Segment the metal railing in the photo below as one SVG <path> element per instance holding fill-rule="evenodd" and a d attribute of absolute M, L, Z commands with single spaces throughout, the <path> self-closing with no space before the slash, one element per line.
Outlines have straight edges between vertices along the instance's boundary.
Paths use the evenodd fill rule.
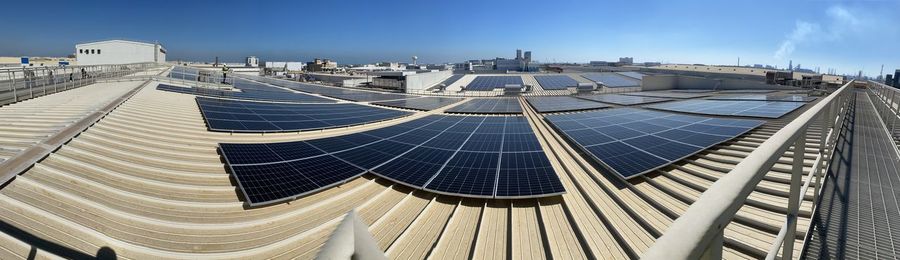
<path fill-rule="evenodd" d="M 851 81 L 814 105 L 771 136 L 738 164 L 732 170 L 710 186 L 666 231 L 642 256 L 646 259 L 721 259 L 725 240 L 724 231 L 740 208 L 744 206 L 748 197 L 774 165 L 790 147 L 794 146 L 793 153 L 788 208 L 785 221 L 766 258 L 775 259 L 780 251 L 783 258 L 789 259 L 793 257 L 798 211 L 803 199 L 801 195 L 811 186 L 815 187 L 812 203 L 814 213 L 823 182 L 822 177 L 833 152 L 836 141 L 842 130 L 844 118 L 852 101 Z M 818 120 L 821 125 L 818 151 L 805 183 L 802 183 L 807 131 Z"/>
<path fill-rule="evenodd" d="M 868 84 L 869 93 L 879 102 L 874 102 L 876 105 L 876 110 L 885 124 L 890 135 L 896 147 L 900 136 L 897 131 L 898 124 L 898 120 L 900 120 L 900 89 L 885 85 L 879 82 L 869 81 Z"/>
<path fill-rule="evenodd" d="M 5 105 L 49 94 L 60 92 L 95 83 L 99 80 L 126 76 L 162 66 L 156 63 L 137 63 L 133 64 L 109 65 L 79 66 L 41 67 L 7 68 L 0 69 L 0 105 Z"/>
<path fill-rule="evenodd" d="M 234 80 L 239 77 L 234 73 L 226 73 L 216 70 L 207 70 L 177 65 L 172 68 L 167 77 L 176 81 L 172 83 L 179 83 L 204 87 L 211 88 L 227 88 L 231 87 L 240 88 L 239 81 Z"/>

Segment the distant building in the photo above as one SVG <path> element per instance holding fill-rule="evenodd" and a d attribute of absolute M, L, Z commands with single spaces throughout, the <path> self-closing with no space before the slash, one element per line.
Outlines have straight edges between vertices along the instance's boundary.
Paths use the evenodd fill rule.
<path fill-rule="evenodd" d="M 496 70 L 507 71 L 521 71 L 524 66 L 524 61 L 519 59 L 513 59 L 515 60 L 508 59 L 504 59 L 498 58 L 495 62 L 495 68 Z"/>
<path fill-rule="evenodd" d="M 78 65 L 124 64 L 149 62 L 164 63 L 166 60 L 166 49 L 161 45 L 157 43 L 150 43 L 122 40 L 109 40 L 103 41 L 81 43 L 75 45 L 75 54 Z"/>
<path fill-rule="evenodd" d="M 372 85 L 377 87 L 400 90 L 407 93 L 420 93 L 438 84 L 442 81 L 452 76 L 452 71 L 448 70 L 444 70 L 440 71 L 425 71 L 421 72 L 411 71 L 390 71 L 374 72 L 369 75 L 376 75 L 378 76 L 372 79 Z"/>
<path fill-rule="evenodd" d="M 632 65 L 633 63 L 633 57 L 621 57 L 620 59 L 619 57 L 619 62 L 618 62 L 620 66 L 627 65 Z"/>
<path fill-rule="evenodd" d="M 388 70 L 402 70 L 403 68 L 400 63 L 396 62 L 379 62 L 381 63 L 377 63 L 376 66 L 384 67 Z"/>
<path fill-rule="evenodd" d="M 245 66 L 250 67 L 258 67 L 259 65 L 259 59 L 256 57 L 254 56 L 250 56 L 246 58 Z"/>
<path fill-rule="evenodd" d="M 312 61 L 313 62 L 308 62 L 306 66 L 306 70 L 310 72 L 328 71 L 332 71 L 337 69 L 337 63 L 328 59 L 321 59 L 317 58 Z"/>
<path fill-rule="evenodd" d="M 885 76 L 885 80 L 884 82 L 885 84 L 890 86 L 894 86 L 897 87 L 894 84 L 894 80 L 892 76 L 892 74 L 888 74 Z"/>
<path fill-rule="evenodd" d="M 896 87 L 900 87 L 900 69 L 897 69 L 894 74 L 893 83 L 892 87 L 893 86 Z"/>
<path fill-rule="evenodd" d="M 590 61 L 589 64 L 591 66 L 608 66 L 609 64 L 609 62 L 605 61 Z"/>
<path fill-rule="evenodd" d="M 299 71 L 303 69 L 304 65 L 304 63 L 300 62 L 265 62 L 265 68 L 269 69 L 278 70 L 295 71 Z"/>

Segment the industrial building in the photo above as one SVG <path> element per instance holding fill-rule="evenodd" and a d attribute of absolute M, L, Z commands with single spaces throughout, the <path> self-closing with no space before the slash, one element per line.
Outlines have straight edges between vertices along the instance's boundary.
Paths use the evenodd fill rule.
<path fill-rule="evenodd" d="M 126 40 L 107 40 L 103 41 L 80 43 L 75 45 L 75 53 L 77 64 L 82 65 L 97 65 L 138 63 L 151 62 L 162 63 L 166 62 L 166 50 L 161 44 Z"/>
<path fill-rule="evenodd" d="M 93 65 L 48 70 L 12 69 L 0 81 L 0 207 L 0 259 L 88 259 L 95 258 L 156 259 L 687 259 L 840 258 L 860 243 L 883 255 L 894 256 L 892 244 L 871 241 L 895 241 L 888 231 L 900 211 L 892 196 L 900 163 L 897 147 L 900 93 L 877 82 L 853 81 L 823 89 L 823 96 L 812 96 L 795 86 L 766 85 L 764 81 L 637 72 L 489 73 L 454 74 L 451 70 L 423 71 L 384 71 L 358 77 L 382 88 L 343 87 L 235 73 L 223 84 L 220 66 L 182 66 L 152 61 L 125 66 Z M 335 62 L 317 59 L 306 65 L 308 71 L 334 70 Z M 116 43 L 78 46 L 104 56 Z M 516 51 L 519 64 L 531 60 L 530 52 Z M 247 58 L 244 69 L 258 69 L 258 60 Z M 290 67 L 290 63 L 266 63 L 266 67 Z M 511 60 L 495 59 L 494 67 Z"/>
<path fill-rule="evenodd" d="M 312 62 L 308 62 L 305 67 L 307 71 L 312 72 L 330 71 L 334 71 L 337 67 L 337 62 L 333 61 L 329 59 L 323 59 L 316 58 Z"/>

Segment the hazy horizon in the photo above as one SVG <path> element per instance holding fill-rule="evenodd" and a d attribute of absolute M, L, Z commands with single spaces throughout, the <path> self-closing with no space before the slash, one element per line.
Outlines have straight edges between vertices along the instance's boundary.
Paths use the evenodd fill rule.
<path fill-rule="evenodd" d="M 586 1 L 477 1 L 427 2 L 405 1 L 377 2 L 272 2 L 192 1 L 183 3 L 139 1 L 43 2 L 13 2 L 5 4 L 6 9 L 28 11 L 25 15 L 6 15 L 0 19 L 10 37 L 0 37 L 0 56 L 65 56 L 73 53 L 75 43 L 106 39 L 133 39 L 161 42 L 168 50 L 168 60 L 212 61 L 217 55 L 223 61 L 240 61 L 247 55 L 270 61 L 308 61 L 317 57 L 334 59 L 340 64 L 354 64 L 384 61 L 407 61 L 415 54 L 421 63 L 441 63 L 514 56 L 516 49 L 530 50 L 539 62 L 587 62 L 593 60 L 615 61 L 620 57 L 634 57 L 635 61 L 736 65 L 739 57 L 742 65 L 765 64 L 785 68 L 790 60 L 804 68 L 823 71 L 833 67 L 841 74 L 855 74 L 859 70 L 870 76 L 877 75 L 882 63 L 887 74 L 900 67 L 900 17 L 890 13 L 900 7 L 900 1 L 726 1 L 695 1 L 679 2 L 657 1 L 602 2 Z"/>

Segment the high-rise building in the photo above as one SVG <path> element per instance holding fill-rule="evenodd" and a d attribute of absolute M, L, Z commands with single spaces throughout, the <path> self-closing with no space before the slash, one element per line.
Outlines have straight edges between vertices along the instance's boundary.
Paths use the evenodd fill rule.
<path fill-rule="evenodd" d="M 900 69 L 897 69 L 893 75 L 894 75 L 893 81 L 893 85 L 892 86 L 896 87 L 900 87 Z"/>
<path fill-rule="evenodd" d="M 517 49 L 516 52 L 516 60 L 522 60 L 523 58 L 522 54 L 522 50 L 521 49 Z"/>
<path fill-rule="evenodd" d="M 525 51 L 524 54 L 524 60 L 527 62 L 531 62 L 532 57 L 531 55 L 531 51 Z"/>

